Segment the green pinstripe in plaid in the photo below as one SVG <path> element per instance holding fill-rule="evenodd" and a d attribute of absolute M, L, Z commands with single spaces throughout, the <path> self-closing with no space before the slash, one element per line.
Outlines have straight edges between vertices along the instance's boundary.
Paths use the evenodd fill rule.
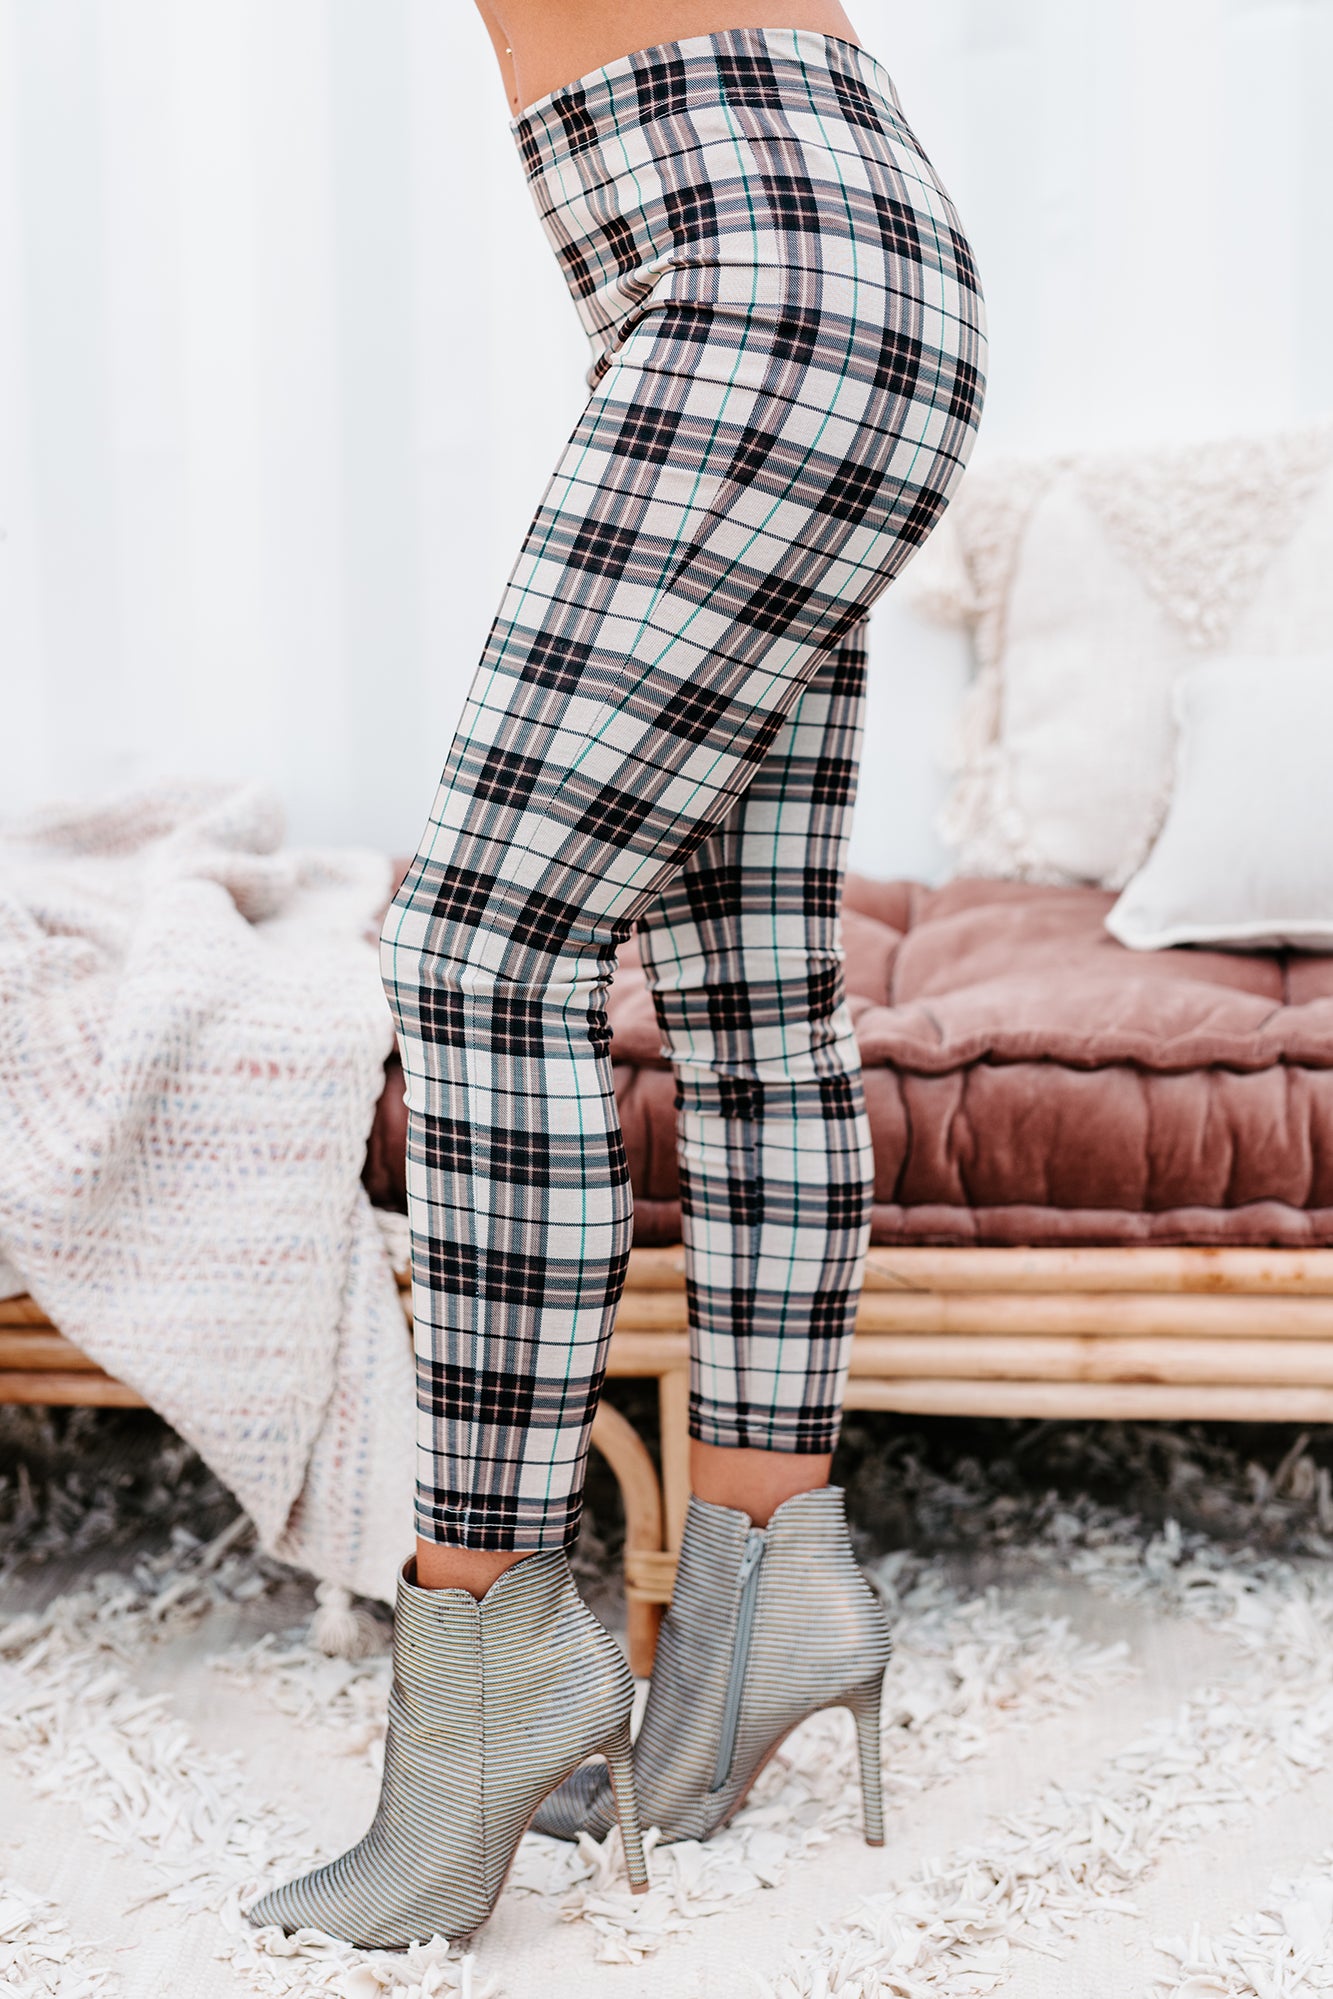
<path fill-rule="evenodd" d="M 419 1411 L 418 1532 L 456 1546 L 531 1549 L 569 1544 L 576 1532 L 588 1439 L 632 1238 L 632 1199 L 612 1080 L 605 1001 L 620 944 L 636 929 L 676 1090 L 693 1359 L 691 1428 L 704 1441 L 819 1453 L 833 1446 L 868 1236 L 872 1159 L 856 1045 L 846 1004 L 838 914 L 862 727 L 865 613 L 938 519 L 969 453 L 981 407 L 984 313 L 967 241 L 878 64 L 851 44 L 808 31 L 735 30 L 629 55 L 532 106 L 513 126 L 543 222 L 594 347 L 589 399 L 529 529 L 471 688 L 421 846 L 385 922 L 382 961 L 408 1073 L 409 1175 Z"/>

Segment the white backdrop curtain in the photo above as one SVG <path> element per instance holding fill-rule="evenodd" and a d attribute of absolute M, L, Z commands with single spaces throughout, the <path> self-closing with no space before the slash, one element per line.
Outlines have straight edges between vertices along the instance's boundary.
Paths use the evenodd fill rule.
<path fill-rule="evenodd" d="M 515 545 L 581 397 L 585 347 L 525 191 L 486 37 L 466 0 L 0 0 L 0 811 L 170 771 L 261 775 L 287 800 L 293 836 L 412 847 Z M 859 32 L 896 79 L 908 114 L 961 208 L 982 265 L 993 329 L 986 453 L 1252 429 L 1327 409 L 1333 297 L 1333 0 L 852 0 Z M 873 872 L 936 872 L 944 862 L 930 826 L 940 756 L 966 668 L 957 646 L 886 603 L 876 617 L 868 747 L 853 859 Z"/>

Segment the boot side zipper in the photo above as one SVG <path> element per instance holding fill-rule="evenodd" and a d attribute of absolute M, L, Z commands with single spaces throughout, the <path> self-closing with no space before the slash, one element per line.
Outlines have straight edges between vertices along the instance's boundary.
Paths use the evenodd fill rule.
<path fill-rule="evenodd" d="M 747 1533 L 738 1574 L 739 1598 L 736 1629 L 716 1761 L 711 1788 L 714 1792 L 725 1783 L 731 1771 L 758 1591 L 759 1571 L 766 1544 L 765 1530 L 752 1527 Z"/>

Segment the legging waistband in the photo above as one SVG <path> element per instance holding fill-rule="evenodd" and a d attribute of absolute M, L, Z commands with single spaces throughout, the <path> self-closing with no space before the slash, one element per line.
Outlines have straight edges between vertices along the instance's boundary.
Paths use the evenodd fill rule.
<path fill-rule="evenodd" d="M 808 30 L 736 29 L 639 50 L 549 94 L 511 123 L 543 226 L 599 360 L 651 302 L 684 297 L 697 304 L 791 305 L 792 273 L 874 269 L 885 253 L 928 261 L 935 253 L 930 239 L 949 209 L 928 162 L 905 122 L 893 84 L 877 61 L 856 44 Z M 921 208 L 920 228 L 901 204 Z"/>
<path fill-rule="evenodd" d="M 901 123 L 902 111 L 892 80 L 881 64 L 860 45 L 810 29 L 739 28 L 657 45 L 627 54 L 537 100 L 510 123 L 529 175 L 536 175 L 660 119 L 685 118 L 712 107 L 812 114 L 872 123 L 885 108 Z M 632 151 L 628 150 L 622 164 L 633 166 Z"/>

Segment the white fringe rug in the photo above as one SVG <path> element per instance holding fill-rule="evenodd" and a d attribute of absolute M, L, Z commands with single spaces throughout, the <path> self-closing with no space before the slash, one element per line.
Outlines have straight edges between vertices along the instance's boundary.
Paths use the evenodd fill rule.
<path fill-rule="evenodd" d="M 628 1896 L 618 1850 L 526 1839 L 498 1911 L 468 1958 L 437 1944 L 403 1956 L 354 1952 L 327 1938 L 250 1932 L 238 1910 L 260 1887 L 336 1852 L 364 1829 L 375 1801 L 387 1677 L 386 1626 L 362 1609 L 342 1635 L 353 1658 L 327 1656 L 310 1642 L 310 1584 L 265 1556 L 190 1455 L 162 1429 L 151 1466 L 117 1474 L 67 1457 L 43 1480 L 0 1430 L 0 1992 L 18 1999 L 288 1999 L 324 1993 L 344 1999 L 604 1999 L 965 1999 L 1296 1999 L 1333 1991 L 1333 1579 L 1329 1482 L 1303 1438 L 1266 1469 L 1212 1457 L 1202 1435 L 1176 1435 L 1169 1455 L 1186 1518 L 1216 1518 L 1217 1533 L 1118 1511 L 1071 1487 L 1056 1495 L 965 1459 L 948 1466 L 897 1456 L 916 1539 L 944 1552 L 879 1554 L 870 1567 L 893 1612 L 897 1646 L 886 1689 L 887 1847 L 863 1846 L 846 1717 L 818 1716 L 788 1741 L 734 1827 L 711 1843 L 658 1849 L 649 1897 Z M 1104 1491 L 1118 1450 L 1131 1465 L 1139 1432 L 1087 1432 L 1090 1469 Z M 96 1418 L 81 1417 L 56 1441 L 95 1437 Z"/>

